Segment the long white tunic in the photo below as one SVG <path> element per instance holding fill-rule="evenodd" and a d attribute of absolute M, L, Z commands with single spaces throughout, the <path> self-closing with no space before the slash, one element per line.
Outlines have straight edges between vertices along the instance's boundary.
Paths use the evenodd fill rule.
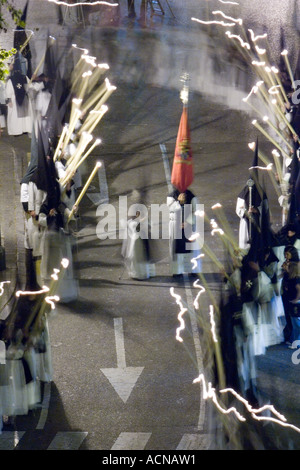
<path fill-rule="evenodd" d="M 29 101 L 27 97 L 24 98 L 24 105 L 23 103 L 25 117 L 19 117 L 18 112 L 19 107 L 16 100 L 14 89 L 11 79 L 8 79 L 6 83 L 5 93 L 6 99 L 10 100 L 7 107 L 7 129 L 8 135 L 20 135 L 24 133 L 31 133 L 32 129 L 32 115 Z"/>
<path fill-rule="evenodd" d="M 200 247 L 197 239 L 191 243 L 191 251 L 186 253 L 175 253 L 176 229 L 180 223 L 182 215 L 182 208 L 179 202 L 169 195 L 167 198 L 167 205 L 170 211 L 169 232 L 169 238 L 170 266 L 172 274 L 195 273 L 200 273 L 202 268 L 201 259 L 199 258 L 200 252 Z M 192 212 L 189 219 L 186 222 L 193 224 L 195 223 L 195 214 L 197 207 L 197 198 L 195 197 L 191 200 Z"/>
<path fill-rule="evenodd" d="M 127 239 L 124 240 L 122 248 L 122 254 L 124 257 L 127 270 L 130 277 L 136 279 L 147 279 L 151 277 L 155 276 L 155 267 L 154 263 L 150 263 L 147 258 L 147 254 L 145 250 L 145 245 L 143 240 L 141 237 L 137 237 L 137 232 L 136 230 L 139 223 L 139 219 L 130 219 L 127 224 Z"/>

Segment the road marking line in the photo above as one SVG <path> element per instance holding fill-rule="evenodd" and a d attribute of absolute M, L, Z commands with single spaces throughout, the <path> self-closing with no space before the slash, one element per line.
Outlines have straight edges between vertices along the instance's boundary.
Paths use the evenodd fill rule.
<path fill-rule="evenodd" d="M 50 444 L 47 450 L 78 450 L 84 440 L 88 434 L 88 432 L 58 432 Z"/>
<path fill-rule="evenodd" d="M 122 432 L 117 439 L 113 445 L 111 450 L 144 450 L 145 447 L 151 435 L 151 433 L 140 433 L 126 432 Z"/>
<path fill-rule="evenodd" d="M 181 440 L 176 449 L 177 450 L 207 450 L 209 449 L 212 438 L 212 436 L 208 434 L 184 434 Z"/>
<path fill-rule="evenodd" d="M 25 431 L 3 431 L 0 435 L 0 450 L 14 450 L 14 449 L 22 438 L 25 433 Z"/>
<path fill-rule="evenodd" d="M 45 425 L 47 419 L 49 406 L 51 394 L 51 384 L 52 383 L 48 382 L 44 384 L 44 394 L 40 416 L 38 424 L 37 423 L 36 429 L 43 429 Z"/>
<path fill-rule="evenodd" d="M 187 299 L 188 309 L 192 332 L 195 350 L 198 369 L 197 373 L 203 373 L 204 369 L 203 360 L 203 354 L 201 346 L 199 333 L 196 315 L 193 302 L 193 297 L 190 285 L 188 281 L 188 274 L 183 274 L 184 278 L 185 290 Z M 205 411 L 206 405 L 202 392 L 200 385 L 200 405 L 199 417 L 197 429 L 199 430 L 203 430 L 204 423 L 205 417 Z"/>

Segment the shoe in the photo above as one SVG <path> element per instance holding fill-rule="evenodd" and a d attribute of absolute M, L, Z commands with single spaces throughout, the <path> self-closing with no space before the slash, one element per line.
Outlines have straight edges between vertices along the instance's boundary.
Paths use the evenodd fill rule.
<path fill-rule="evenodd" d="M 299 348 L 297 346 L 293 346 L 291 343 L 288 347 L 290 349 L 294 349 L 292 350 Z"/>

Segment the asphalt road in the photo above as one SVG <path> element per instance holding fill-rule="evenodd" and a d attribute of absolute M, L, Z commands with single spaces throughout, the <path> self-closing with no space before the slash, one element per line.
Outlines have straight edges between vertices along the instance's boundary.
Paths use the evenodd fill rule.
<path fill-rule="evenodd" d="M 109 78 L 118 87 L 108 101 L 109 110 L 96 132 L 104 142 L 82 168 L 83 179 L 88 176 L 97 158 L 103 162 L 103 169 L 81 204 L 74 263 L 80 294 L 77 302 L 59 306 L 56 314 L 50 321 L 54 377 L 51 386 L 46 386 L 42 408 L 16 420 L 16 427 L 6 428 L 0 439 L 0 445 L 12 449 L 148 450 L 213 449 L 225 446 L 216 430 L 214 412 L 203 398 L 201 385 L 192 383 L 201 371 L 210 372 L 206 347 L 206 333 L 198 326 L 209 322 L 208 311 L 210 300 L 208 293 L 202 297 L 199 311 L 195 312 L 193 301 L 198 292 L 190 278 L 176 285 L 169 273 L 167 241 L 161 242 L 161 260 L 157 267 L 157 276 L 150 281 L 132 281 L 124 272 L 120 239 L 99 240 L 96 233 L 98 221 L 96 200 L 100 198 L 118 208 L 119 196 L 128 196 L 130 205 L 133 189 L 146 189 L 147 204 L 164 203 L 169 190 L 165 163 L 171 165 L 182 104 L 179 97 L 180 76 L 184 70 L 190 73 L 189 113 L 195 169 L 195 179 L 192 187 L 209 216 L 213 217 L 211 206 L 217 202 L 222 203 L 228 221 L 237 237 L 238 221 L 234 211 L 237 195 L 248 178 L 248 167 L 253 158 L 247 144 L 256 138 L 248 113 L 242 108 L 241 101 L 252 79 L 238 57 L 228 65 L 226 50 L 220 49 L 222 34 L 208 36 L 203 28 L 189 22 L 190 16 L 207 15 L 207 3 L 213 8 L 226 8 L 217 1 L 204 3 L 170 1 L 175 17 L 166 9 L 165 17 L 158 16 L 142 25 L 125 17 L 126 9 L 122 1 L 120 22 L 116 27 L 109 24 L 111 16 L 99 18 L 99 24 L 75 27 L 67 17 L 68 27 L 51 26 L 64 48 L 66 36 L 85 47 L 101 61 L 107 60 L 110 65 Z M 274 403 L 295 425 L 300 424 L 297 367 L 291 362 L 291 352 L 279 346 L 258 361 L 260 382 L 265 401 Z M 271 44 L 277 44 L 279 26 L 283 24 L 290 45 L 295 48 L 296 1 L 262 1 L 240 2 L 241 14 L 258 33 L 267 26 Z M 172 285 L 189 307 L 182 343 L 176 340 L 179 308 L 170 292 Z M 218 298 L 220 286 L 216 281 L 216 266 L 207 259 L 203 264 L 211 296 Z M 280 211 L 270 183 L 266 180 L 274 227 L 280 227 Z M 221 242 L 210 235 L 210 228 L 205 226 L 205 239 L 220 259 L 224 257 Z M 29 141 L 22 137 L 7 140 L 24 160 Z M 36 33 L 35 52 L 41 54 L 46 29 Z M 288 438 L 284 435 L 281 446 L 297 446 L 297 437 Z M 277 428 L 264 427 L 276 442 Z M 270 145 L 262 139 L 261 148 L 270 152 Z M 161 143 L 166 146 L 166 159 L 162 156 Z M 230 15 L 237 12 L 230 7 Z M 51 9 L 52 21 L 56 13 Z"/>

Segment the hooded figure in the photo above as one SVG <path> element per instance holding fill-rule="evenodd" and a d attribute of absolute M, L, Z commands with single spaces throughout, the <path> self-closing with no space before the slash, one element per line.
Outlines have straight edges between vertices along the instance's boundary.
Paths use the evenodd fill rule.
<path fill-rule="evenodd" d="M 262 210 L 263 206 L 265 211 L 268 211 L 268 204 L 266 195 L 259 182 L 258 175 L 258 140 L 256 143 L 255 153 L 252 166 L 251 168 L 250 177 L 245 186 L 238 196 L 236 206 L 236 213 L 240 219 L 239 236 L 239 247 L 242 249 L 249 249 L 254 232 L 260 229 Z"/>
<path fill-rule="evenodd" d="M 32 127 L 32 119 L 30 105 L 27 93 L 27 86 L 28 80 L 22 69 L 21 59 L 22 55 L 18 51 L 13 62 L 10 66 L 11 71 L 5 87 L 5 93 L 7 108 L 7 130 L 9 135 L 20 135 L 24 133 L 31 133 Z"/>
<path fill-rule="evenodd" d="M 32 70 L 31 57 L 32 57 L 30 48 L 29 41 L 20 53 L 20 50 L 27 40 L 27 35 L 25 30 L 23 26 L 17 26 L 17 28 L 14 32 L 14 42 L 13 47 L 19 52 L 22 65 L 23 69 L 23 74 L 27 76 L 30 80 L 32 75 Z M 28 0 L 25 6 L 23 13 L 21 17 L 21 22 L 23 22 L 25 27 L 26 22 L 28 5 L 29 1 Z"/>

